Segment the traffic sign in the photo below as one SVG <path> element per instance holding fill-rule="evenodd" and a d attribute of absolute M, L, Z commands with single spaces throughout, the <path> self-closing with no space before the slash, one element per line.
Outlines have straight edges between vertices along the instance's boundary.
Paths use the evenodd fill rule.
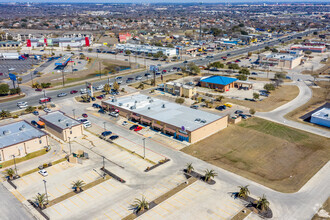
<path fill-rule="evenodd" d="M 17 79 L 15 74 L 9 73 L 9 78 L 14 81 L 18 80 Z"/>

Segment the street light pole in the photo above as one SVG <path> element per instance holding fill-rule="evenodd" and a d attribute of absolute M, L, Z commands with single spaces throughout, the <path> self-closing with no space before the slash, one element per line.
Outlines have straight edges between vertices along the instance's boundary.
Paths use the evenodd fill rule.
<path fill-rule="evenodd" d="M 13 155 L 14 165 L 15 163 L 15 170 L 17 176 L 18 174 L 17 173 L 17 169 L 16 164 L 15 155 Z"/>
<path fill-rule="evenodd" d="M 71 139 L 70 141 L 71 137 L 68 137 L 69 141 L 70 155 L 72 154 L 71 143 Z"/>
<path fill-rule="evenodd" d="M 75 120 L 75 109 L 72 109 L 73 113 L 73 116 Z"/>
<path fill-rule="evenodd" d="M 145 159 L 145 140 L 146 138 L 141 139 L 143 140 L 144 154 L 143 158 Z"/>
<path fill-rule="evenodd" d="M 47 205 L 49 203 L 47 189 L 46 184 L 46 180 L 43 180 L 44 184 L 46 197 L 47 201 Z"/>
<path fill-rule="evenodd" d="M 103 122 L 104 126 L 104 130 L 106 130 L 106 122 Z"/>

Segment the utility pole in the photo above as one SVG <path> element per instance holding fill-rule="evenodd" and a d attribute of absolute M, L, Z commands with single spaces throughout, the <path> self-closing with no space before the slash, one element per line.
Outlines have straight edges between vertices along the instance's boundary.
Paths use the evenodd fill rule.
<path fill-rule="evenodd" d="M 17 169 L 16 164 L 15 155 L 13 155 L 14 165 L 15 163 L 15 167 L 16 177 L 18 174 L 17 173 Z"/>
<path fill-rule="evenodd" d="M 33 85 L 33 77 L 32 72 L 30 72 L 31 80 L 32 81 L 31 88 Z"/>
<path fill-rule="evenodd" d="M 46 180 L 43 180 L 44 184 L 46 197 L 47 201 L 47 205 L 49 203 L 47 189 L 46 184 Z"/>
<path fill-rule="evenodd" d="M 202 1 L 200 4 L 200 22 L 199 20 L 200 24 L 200 29 L 199 40 L 201 43 L 202 31 L 202 11 L 201 7 L 202 5 Z"/>
<path fill-rule="evenodd" d="M 106 122 L 103 122 L 104 126 L 104 132 L 106 129 Z"/>
<path fill-rule="evenodd" d="M 143 140 L 144 154 L 143 158 L 145 159 L 145 140 L 146 138 L 141 139 Z"/>
<path fill-rule="evenodd" d="M 72 138 L 68 137 L 69 141 L 70 155 L 72 154 L 71 143 L 71 139 Z"/>
<path fill-rule="evenodd" d="M 72 109 L 73 113 L 73 116 L 75 120 L 75 109 Z"/>
<path fill-rule="evenodd" d="M 64 73 L 64 69 L 62 69 L 62 76 L 63 88 L 65 85 Z"/>
<path fill-rule="evenodd" d="M 99 60 L 99 68 L 100 80 L 101 78 L 101 62 Z"/>

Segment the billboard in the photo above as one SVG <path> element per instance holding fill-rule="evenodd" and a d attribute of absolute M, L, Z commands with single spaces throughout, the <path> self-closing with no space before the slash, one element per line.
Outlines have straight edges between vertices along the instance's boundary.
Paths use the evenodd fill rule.
<path fill-rule="evenodd" d="M 150 71 L 158 72 L 157 71 L 159 70 L 157 66 L 153 65 L 150 65 Z"/>
<path fill-rule="evenodd" d="M 16 81 L 16 75 L 11 73 L 9 73 L 9 77 L 12 81 Z"/>

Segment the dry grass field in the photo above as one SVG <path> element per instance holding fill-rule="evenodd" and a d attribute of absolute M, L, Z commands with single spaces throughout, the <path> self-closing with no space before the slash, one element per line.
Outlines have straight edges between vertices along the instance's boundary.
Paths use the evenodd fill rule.
<path fill-rule="evenodd" d="M 228 99 L 228 98 L 223 99 L 223 103 L 229 102 L 235 104 L 241 105 L 246 107 L 255 109 L 256 111 L 263 112 L 267 112 L 273 110 L 282 105 L 292 100 L 299 95 L 299 90 L 297 86 L 285 85 L 284 85 L 274 91 L 271 92 L 270 96 L 261 101 L 253 102 L 245 100 Z"/>
<path fill-rule="evenodd" d="M 181 150 L 186 153 L 255 181 L 278 191 L 290 193 L 298 191 L 330 158 L 330 149 L 327 144 L 328 140 L 325 138 L 258 118 L 252 118 L 235 125 L 231 125 L 226 129 L 184 149 Z"/>

